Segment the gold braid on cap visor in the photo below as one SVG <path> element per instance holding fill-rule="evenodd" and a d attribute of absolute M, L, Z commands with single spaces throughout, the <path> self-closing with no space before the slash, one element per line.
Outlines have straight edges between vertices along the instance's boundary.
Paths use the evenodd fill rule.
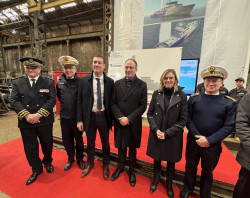
<path fill-rule="evenodd" d="M 28 60 L 27 60 L 22 63 L 26 66 L 41 66 L 41 64 L 37 62 L 32 60 L 32 59 Z"/>
<path fill-rule="evenodd" d="M 72 65 L 76 66 L 76 62 L 72 61 L 66 61 L 62 64 L 65 65 Z"/>
<path fill-rule="evenodd" d="M 214 71 L 213 72 L 209 72 L 205 73 L 203 78 L 210 77 L 219 77 L 224 79 L 225 76 L 220 72 Z"/>

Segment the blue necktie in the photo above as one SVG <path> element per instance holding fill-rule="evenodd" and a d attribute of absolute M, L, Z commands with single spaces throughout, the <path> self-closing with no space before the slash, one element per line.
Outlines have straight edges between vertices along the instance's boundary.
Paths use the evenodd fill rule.
<path fill-rule="evenodd" d="M 129 89 L 132 83 L 132 80 L 126 79 L 126 85 Z"/>
<path fill-rule="evenodd" d="M 96 78 L 97 82 L 97 109 L 100 111 L 102 108 L 101 91 L 100 79 L 98 78 Z"/>

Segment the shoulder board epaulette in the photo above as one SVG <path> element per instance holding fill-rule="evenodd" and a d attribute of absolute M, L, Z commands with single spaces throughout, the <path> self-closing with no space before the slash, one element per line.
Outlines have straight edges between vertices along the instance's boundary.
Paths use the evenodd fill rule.
<path fill-rule="evenodd" d="M 12 80 L 16 80 L 24 78 L 26 76 L 23 76 L 15 78 Z"/>
<path fill-rule="evenodd" d="M 227 95 L 224 96 L 229 99 L 230 99 L 235 102 L 237 101 L 233 98 Z"/>
<path fill-rule="evenodd" d="M 201 93 L 195 93 L 190 96 L 192 97 L 197 96 Z"/>
<path fill-rule="evenodd" d="M 19 79 L 24 77 L 26 76 L 19 76 L 21 77 L 17 77 L 12 80 L 14 80 Z"/>

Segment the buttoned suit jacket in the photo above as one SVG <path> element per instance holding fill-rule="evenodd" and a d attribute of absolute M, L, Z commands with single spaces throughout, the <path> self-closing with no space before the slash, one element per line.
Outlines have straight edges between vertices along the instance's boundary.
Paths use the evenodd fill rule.
<path fill-rule="evenodd" d="M 31 87 L 29 80 L 27 76 L 23 76 L 14 80 L 12 84 L 12 89 L 10 99 L 11 107 L 18 115 L 18 128 L 29 128 L 43 126 L 51 124 L 54 122 L 54 117 L 53 108 L 56 103 L 56 94 L 54 82 L 53 80 L 39 76 L 34 88 Z M 38 113 L 42 116 L 39 123 L 32 124 L 28 123 L 24 117 L 29 113 L 33 114 L 34 113 Z"/>
<path fill-rule="evenodd" d="M 84 130 L 88 136 L 89 121 L 90 119 L 90 114 L 91 114 L 94 101 L 93 90 L 93 71 L 91 75 L 85 75 L 84 77 L 80 79 L 79 84 L 78 94 L 77 103 L 77 122 L 83 122 Z M 104 97 L 103 101 L 105 108 L 105 112 L 107 116 L 107 123 L 109 128 L 112 129 L 112 125 L 113 117 L 112 112 L 110 106 L 110 102 L 112 94 L 113 89 L 114 81 L 103 73 L 104 81 Z"/>
<path fill-rule="evenodd" d="M 145 111 L 147 106 L 147 86 L 145 82 L 141 80 L 137 77 L 132 84 L 129 89 L 126 85 L 126 78 L 121 79 L 115 82 L 114 89 L 112 96 L 112 102 L 111 106 L 115 119 L 114 128 L 115 148 L 124 148 L 132 146 L 139 148 L 141 143 L 142 125 L 142 115 Z M 130 124 L 127 126 L 122 126 L 119 122 L 120 117 L 128 117 Z"/>

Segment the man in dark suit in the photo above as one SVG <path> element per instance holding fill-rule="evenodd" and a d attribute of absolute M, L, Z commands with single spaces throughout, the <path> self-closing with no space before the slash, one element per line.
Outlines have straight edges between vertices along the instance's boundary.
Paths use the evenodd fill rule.
<path fill-rule="evenodd" d="M 83 132 L 78 130 L 76 120 L 76 111 L 77 99 L 79 83 L 79 79 L 76 73 L 76 68 L 80 63 L 74 58 L 70 56 L 61 56 L 57 61 L 62 65 L 63 69 L 63 73 L 58 80 L 56 87 L 57 89 L 57 95 L 60 102 L 60 122 L 61 126 L 63 143 L 66 150 L 68 156 L 68 160 L 64 168 L 65 172 L 70 169 L 74 160 L 75 154 L 76 156 L 77 163 L 80 169 L 84 170 L 85 166 L 83 159 L 83 154 L 84 148 L 82 134 L 83 136 Z"/>
<path fill-rule="evenodd" d="M 77 126 L 80 131 L 85 131 L 87 136 L 87 161 L 88 165 L 83 171 L 81 176 L 84 177 L 88 175 L 90 171 L 94 166 L 95 144 L 96 137 L 96 133 L 97 129 L 98 129 L 102 144 L 103 158 L 103 175 L 104 179 L 108 179 L 109 175 L 109 170 L 108 166 L 110 162 L 110 160 L 109 130 L 110 130 L 112 126 L 112 114 L 110 106 L 110 102 L 113 88 L 114 82 L 111 78 L 107 77 L 104 73 L 105 66 L 103 57 L 99 56 L 95 56 L 92 63 L 93 71 L 91 75 L 86 75 L 80 79 L 78 92 L 77 107 Z"/>
<path fill-rule="evenodd" d="M 38 175 L 39 175 L 43 172 L 43 168 L 42 164 L 44 165 L 48 173 L 52 173 L 54 169 L 52 165 L 52 151 L 53 145 L 52 130 L 54 119 L 53 107 L 55 106 L 56 100 L 56 93 L 54 84 L 53 80 L 46 78 L 40 76 L 41 68 L 43 62 L 38 59 L 30 57 L 26 57 L 19 60 L 23 63 L 25 67 L 25 71 L 27 76 L 18 78 L 13 81 L 11 96 L 10 100 L 12 109 L 17 112 L 18 118 L 18 126 L 20 129 L 22 137 L 25 153 L 30 166 L 32 167 L 32 174 L 27 181 L 26 185 L 29 185 L 35 181 Z M 39 145 L 37 139 L 38 137 L 42 148 L 44 156 L 43 161 L 39 157 Z"/>
<path fill-rule="evenodd" d="M 147 105 L 147 88 L 146 83 L 141 80 L 136 76 L 137 68 L 137 62 L 133 59 L 128 59 L 125 63 L 125 78 L 121 79 L 115 82 L 114 89 L 112 96 L 111 108 L 115 118 L 114 133 L 115 143 L 115 147 L 118 148 L 118 154 L 119 158 L 118 167 L 111 177 L 112 182 L 119 177 L 120 173 L 124 171 L 127 151 L 127 147 L 129 147 L 129 158 L 130 162 L 129 169 L 129 181 L 131 186 L 135 186 L 136 182 L 135 172 L 136 158 L 136 148 L 139 148 L 141 143 L 142 125 L 142 115 L 146 109 Z"/>

